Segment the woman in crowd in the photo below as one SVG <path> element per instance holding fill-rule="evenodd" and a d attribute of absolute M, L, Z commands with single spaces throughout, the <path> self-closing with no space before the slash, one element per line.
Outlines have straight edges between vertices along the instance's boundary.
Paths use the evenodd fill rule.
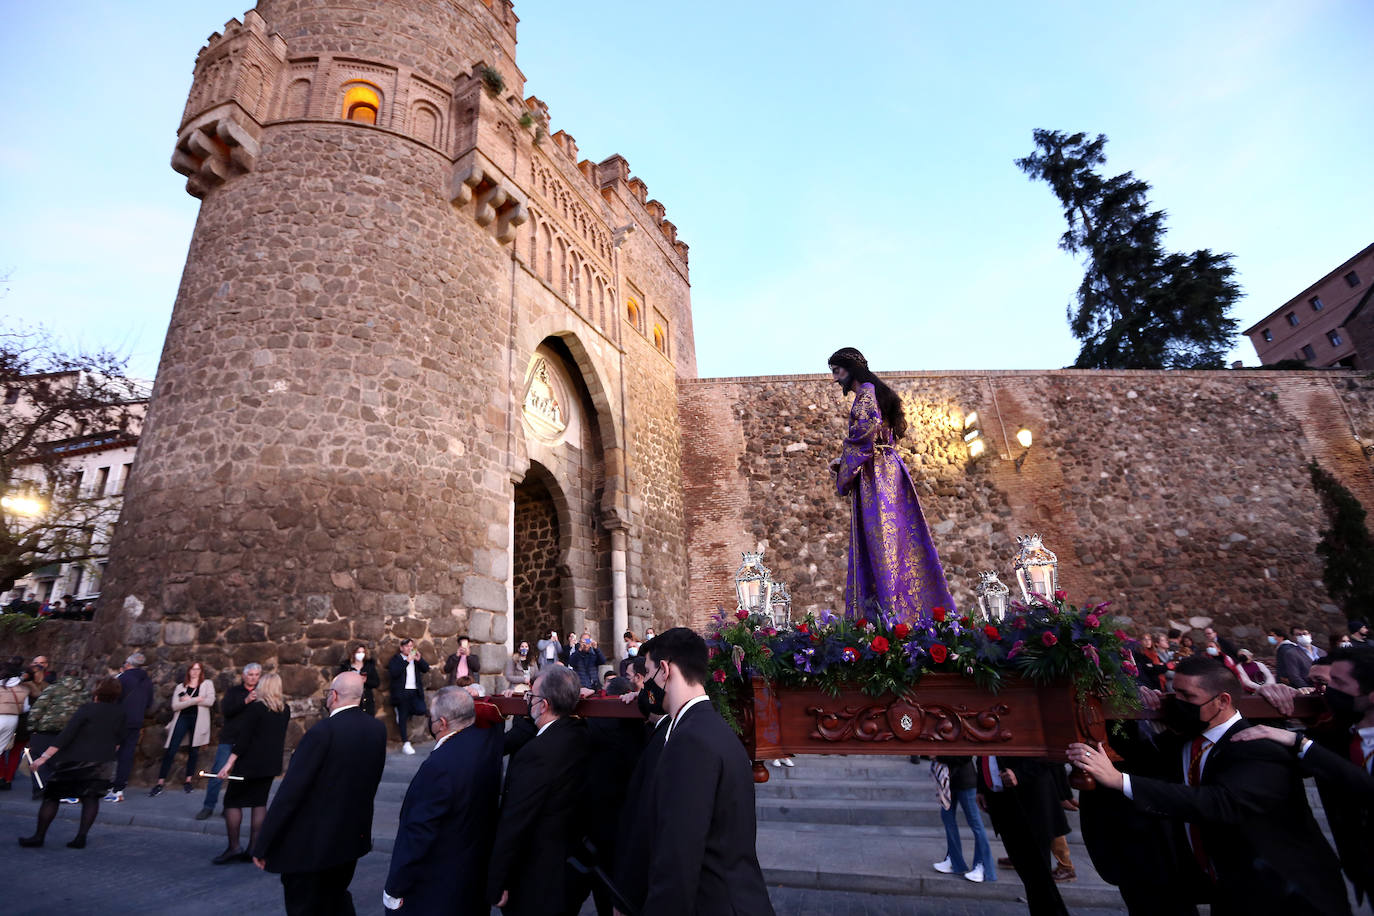
<path fill-rule="evenodd" d="M 246 705 L 238 721 L 238 738 L 224 767 L 217 775 L 228 783 L 224 799 L 224 814 L 229 844 L 225 851 L 211 861 L 217 865 L 251 861 L 250 853 L 241 848 L 239 840 L 243 808 L 251 808 L 249 851 L 253 846 L 265 818 L 272 781 L 281 774 L 285 739 L 290 713 L 285 704 L 280 674 L 264 674 L 256 687 L 256 697 Z M 227 779 L 232 775 L 242 779 Z"/>
<path fill-rule="evenodd" d="M 508 691 L 515 693 L 523 692 L 529 688 L 539 671 L 539 664 L 531 654 L 528 641 L 522 641 L 505 665 L 504 674 Z"/>
<path fill-rule="evenodd" d="M 98 814 L 100 800 L 114 776 L 116 755 L 125 729 L 125 713 L 119 702 L 123 689 L 116 678 L 104 678 L 96 688 L 93 701 L 80 707 L 60 734 L 34 763 L 35 770 L 55 759 L 50 778 L 44 787 L 35 835 L 18 839 L 23 847 L 42 847 L 48 828 L 57 813 L 60 798 L 80 798 L 81 813 L 77 835 L 67 846 L 76 849 L 85 848 L 87 835 Z"/>
<path fill-rule="evenodd" d="M 29 703 L 30 691 L 21 676 L 22 659 L 11 659 L 0 665 L 0 774 L 8 771 L 9 754 L 21 752 L 23 742 L 15 742 L 20 719 Z M 10 789 L 9 781 L 0 777 L 0 789 Z"/>
<path fill-rule="evenodd" d="M 1238 653 L 1240 657 L 1236 672 L 1239 677 L 1244 688 L 1250 692 L 1255 692 L 1261 687 L 1276 684 L 1276 678 L 1267 666 L 1254 660 L 1253 652 L 1248 649 L 1241 649 Z"/>
<path fill-rule="evenodd" d="M 1166 679 L 1167 668 L 1155 650 L 1153 634 L 1146 633 L 1140 637 L 1139 643 L 1133 654 L 1139 672 L 1137 680 L 1143 686 L 1162 691 L 1167 688 Z"/>
<path fill-rule="evenodd" d="M 364 685 L 360 708 L 369 715 L 375 715 L 375 700 L 373 691 L 380 683 L 375 661 L 370 657 L 366 645 L 358 644 L 353 649 L 352 654 L 339 665 L 338 673 L 356 672 L 364 679 Z"/>
<path fill-rule="evenodd" d="M 1191 637 L 1183 635 L 1179 637 L 1177 649 L 1175 653 L 1176 661 L 1189 657 L 1194 654 L 1194 643 Z"/>
<path fill-rule="evenodd" d="M 947 852 L 945 859 L 932 865 L 937 872 L 963 874 L 968 880 L 976 883 L 997 881 L 996 865 L 976 801 L 978 779 L 973 759 L 968 757 L 936 757 L 932 764 L 932 774 L 935 778 L 941 808 L 940 815 L 946 832 Z M 960 806 L 974 838 L 974 856 L 972 870 L 967 867 L 957 823 L 957 816 Z"/>
<path fill-rule="evenodd" d="M 155 798 L 163 793 L 166 778 L 170 771 L 178 749 L 188 737 L 187 760 L 183 790 L 187 794 L 191 794 L 200 748 L 209 743 L 211 711 L 215 701 L 214 683 L 205 679 L 203 667 L 199 661 L 193 661 L 187 668 L 185 679 L 175 687 L 171 700 L 173 716 L 167 727 L 168 734 L 157 783 L 148 794 Z"/>

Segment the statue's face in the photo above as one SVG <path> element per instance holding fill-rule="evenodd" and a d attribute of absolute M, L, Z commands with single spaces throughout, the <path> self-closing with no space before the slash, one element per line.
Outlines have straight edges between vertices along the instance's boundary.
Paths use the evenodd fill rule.
<path fill-rule="evenodd" d="M 839 366 L 831 366 L 832 379 L 843 389 L 847 391 L 850 380 L 850 375 L 847 369 Z"/>

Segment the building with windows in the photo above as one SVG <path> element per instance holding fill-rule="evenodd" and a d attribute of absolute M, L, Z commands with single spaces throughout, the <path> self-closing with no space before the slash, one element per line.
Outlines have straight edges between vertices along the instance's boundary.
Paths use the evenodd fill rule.
<path fill-rule="evenodd" d="M 1374 353 L 1367 353 L 1362 363 L 1345 324 L 1374 283 L 1374 244 L 1371 244 L 1246 330 L 1263 365 L 1270 365 L 1287 360 L 1301 360 L 1313 367 L 1362 367 L 1374 360 Z"/>

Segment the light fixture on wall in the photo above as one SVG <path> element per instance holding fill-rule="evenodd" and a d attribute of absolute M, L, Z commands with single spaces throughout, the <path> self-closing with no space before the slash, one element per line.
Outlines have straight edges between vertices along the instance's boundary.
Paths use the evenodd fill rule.
<path fill-rule="evenodd" d="M 1021 454 L 1014 460 L 1014 465 L 1017 472 L 1019 472 L 1029 453 L 1033 440 L 1032 432 L 1027 428 L 1023 427 L 1016 433 L 1016 440 L 1023 450 Z"/>
<path fill-rule="evenodd" d="M 969 451 L 969 457 L 975 459 L 982 455 L 987 447 L 983 438 L 978 414 L 975 410 L 964 416 L 963 427 L 963 439 Z"/>

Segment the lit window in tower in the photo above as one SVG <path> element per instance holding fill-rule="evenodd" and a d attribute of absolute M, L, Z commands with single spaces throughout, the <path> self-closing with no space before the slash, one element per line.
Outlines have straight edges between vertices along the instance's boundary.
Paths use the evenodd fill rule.
<path fill-rule="evenodd" d="M 375 89 L 366 85 L 352 85 L 345 94 L 343 105 L 343 117 L 349 120 L 376 125 L 380 108 L 380 97 Z"/>
<path fill-rule="evenodd" d="M 655 348 L 666 354 L 666 336 L 662 325 L 655 324 L 653 331 L 653 340 Z"/>

